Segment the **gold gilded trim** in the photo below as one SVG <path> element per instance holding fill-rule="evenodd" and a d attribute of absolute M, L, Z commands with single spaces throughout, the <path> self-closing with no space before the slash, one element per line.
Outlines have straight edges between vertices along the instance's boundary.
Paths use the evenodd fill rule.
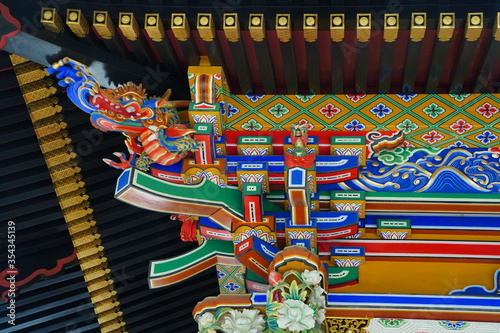
<path fill-rule="evenodd" d="M 290 41 L 292 37 L 291 32 L 291 19 L 290 14 L 276 14 L 276 25 L 275 27 L 278 38 L 280 42 L 288 42 Z"/>
<path fill-rule="evenodd" d="M 165 35 L 165 29 L 162 21 L 159 14 L 157 13 L 148 14 L 145 14 L 145 17 L 144 28 L 148 34 L 151 39 L 156 42 L 160 42 L 164 39 Z"/>
<path fill-rule="evenodd" d="M 186 41 L 189 39 L 190 35 L 190 30 L 189 23 L 186 17 L 186 13 L 172 13 L 171 18 L 171 29 L 174 34 L 175 37 L 180 41 Z"/>
<path fill-rule="evenodd" d="M 363 318 L 326 318 L 324 322 L 325 324 L 325 333 L 362 333 L 364 328 L 368 327 L 371 319 Z"/>
<path fill-rule="evenodd" d="M 240 37 L 240 27 L 239 23 L 238 14 L 236 13 L 224 13 L 223 20 L 223 29 L 227 38 L 229 42 L 235 42 L 239 41 Z"/>
<path fill-rule="evenodd" d="M 318 14 L 304 14 L 303 17 L 303 24 L 304 38 L 306 42 L 315 42 L 318 38 Z"/>
<path fill-rule="evenodd" d="M 46 29 L 52 32 L 57 33 L 62 33 L 64 30 L 64 24 L 60 16 L 56 10 L 55 8 L 42 8 L 41 10 L 41 14 L 40 21 Z"/>
<path fill-rule="evenodd" d="M 465 39 L 468 41 L 477 41 L 479 38 L 483 30 L 484 22 L 483 17 L 483 13 L 468 13 L 465 32 Z"/>
<path fill-rule="evenodd" d="M 259 42 L 264 41 L 266 37 L 265 25 L 264 14 L 250 14 L 249 17 L 249 24 L 248 28 L 251 36 L 254 41 Z"/>
<path fill-rule="evenodd" d="M 339 42 L 343 41 L 345 33 L 345 14 L 331 14 L 330 17 L 330 32 L 331 40 L 334 42 Z"/>
<path fill-rule="evenodd" d="M 72 32 L 77 36 L 81 38 L 86 37 L 89 33 L 89 25 L 85 17 L 82 13 L 80 9 L 67 9 L 66 23 Z"/>
<path fill-rule="evenodd" d="M 455 13 L 440 13 L 439 23 L 438 28 L 438 33 L 437 33 L 439 41 L 445 42 L 450 40 L 453 34 L 455 27 Z"/>
<path fill-rule="evenodd" d="M 495 19 L 492 30 L 493 37 L 496 41 L 500 41 L 500 12 L 498 12 Z"/>
<path fill-rule="evenodd" d="M 427 20 L 426 13 L 424 12 L 421 12 L 417 13 L 412 13 L 411 25 L 410 36 L 411 41 L 415 42 L 419 42 L 423 40 L 426 30 Z"/>
<path fill-rule="evenodd" d="M 383 37 L 385 42 L 392 42 L 396 41 L 399 31 L 399 14 L 390 14 L 386 13 L 385 15 L 384 13 L 384 32 Z"/>
<path fill-rule="evenodd" d="M 108 11 L 94 11 L 93 16 L 93 25 L 97 33 L 104 39 L 111 39 L 115 34 L 115 28 L 113 22 L 109 16 Z"/>
<path fill-rule="evenodd" d="M 357 14 L 357 25 L 356 23 L 357 29 L 357 38 L 359 42 L 368 42 L 370 38 L 371 34 L 371 14 L 367 13 L 369 14 Z"/>
<path fill-rule="evenodd" d="M 11 55 L 11 60 L 14 66 L 23 95 L 43 154 L 54 186 L 54 190 L 58 198 L 60 205 L 83 275 L 100 327 L 100 332 L 125 332 L 126 326 L 117 299 L 117 293 L 114 289 L 114 282 L 111 278 L 111 270 L 107 268 L 107 259 L 104 254 L 104 247 L 100 246 L 101 241 L 88 199 L 76 157 L 67 130 L 63 115 L 59 113 L 62 108 L 58 104 L 58 99 L 53 96 L 57 91 L 50 78 L 39 79 L 37 75 L 25 75 L 32 72 L 26 69 L 37 69 L 37 65 L 15 55 Z"/>
<path fill-rule="evenodd" d="M 125 37 L 129 40 L 134 41 L 138 39 L 140 32 L 140 30 L 136 19 L 133 12 L 120 12 L 119 15 L 119 22 L 118 26 L 122 32 Z"/>
<path fill-rule="evenodd" d="M 199 33 L 202 40 L 206 42 L 212 42 L 215 37 L 215 29 L 213 20 L 212 15 L 211 13 L 198 13 L 197 20 L 197 29 Z"/>

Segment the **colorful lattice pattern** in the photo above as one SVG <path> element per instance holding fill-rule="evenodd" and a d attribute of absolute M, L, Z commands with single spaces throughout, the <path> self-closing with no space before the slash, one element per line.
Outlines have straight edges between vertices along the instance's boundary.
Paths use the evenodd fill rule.
<path fill-rule="evenodd" d="M 289 130 L 292 123 L 308 123 L 309 130 L 365 131 L 378 130 L 403 131 L 406 139 L 405 145 L 412 147 L 492 147 L 500 144 L 500 111 L 500 94 L 430 95 L 426 94 L 386 95 L 313 95 L 309 96 L 297 95 L 263 95 L 249 96 L 228 94 L 224 115 L 225 129 L 239 131 Z"/>
<path fill-rule="evenodd" d="M 220 293 L 227 294 L 242 294 L 246 292 L 244 276 L 244 266 L 233 266 L 229 265 L 217 264 L 216 266 L 216 270 L 219 283 Z"/>

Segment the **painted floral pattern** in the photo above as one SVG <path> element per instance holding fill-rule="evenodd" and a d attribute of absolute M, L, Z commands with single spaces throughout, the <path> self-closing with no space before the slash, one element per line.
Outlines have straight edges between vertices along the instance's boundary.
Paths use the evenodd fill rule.
<path fill-rule="evenodd" d="M 350 122 L 344 125 L 344 128 L 349 131 L 361 131 L 365 129 L 366 127 L 366 126 L 356 119 L 354 119 Z"/>
<path fill-rule="evenodd" d="M 233 282 L 229 282 L 228 284 L 223 287 L 227 289 L 231 292 L 232 293 L 241 288 L 239 285 Z"/>
<path fill-rule="evenodd" d="M 416 148 L 414 147 L 416 146 L 411 143 L 405 140 L 401 145 L 402 148 Z"/>
<path fill-rule="evenodd" d="M 323 114 L 326 118 L 330 119 L 334 117 L 337 114 L 341 112 L 341 110 L 330 103 L 329 103 L 323 107 L 319 110 L 321 114 Z"/>
<path fill-rule="evenodd" d="M 470 94 L 455 94 L 452 93 L 448 95 L 456 100 L 456 101 L 461 102 L 466 99 L 466 98 L 470 96 Z"/>
<path fill-rule="evenodd" d="M 403 131 L 404 134 L 409 134 L 409 133 L 418 129 L 418 125 L 407 118 L 400 123 L 396 125 L 396 128 L 401 131 Z"/>
<path fill-rule="evenodd" d="M 451 149 L 454 148 L 469 148 L 469 146 L 463 142 L 459 140 L 457 141 L 447 147 Z"/>
<path fill-rule="evenodd" d="M 424 108 L 423 111 L 425 114 L 434 119 L 445 112 L 445 109 L 435 103 L 431 103 L 431 104 Z"/>
<path fill-rule="evenodd" d="M 300 101 L 304 103 L 307 102 L 315 96 L 316 95 L 295 95 L 296 98 L 300 100 Z"/>
<path fill-rule="evenodd" d="M 498 138 L 499 137 L 491 132 L 492 131 L 487 130 L 475 136 L 475 138 L 484 144 L 488 144 Z"/>
<path fill-rule="evenodd" d="M 437 143 L 436 142 L 441 140 L 445 137 L 444 136 L 435 130 L 432 130 L 425 134 L 420 137 L 428 143 L 431 144 Z"/>
<path fill-rule="evenodd" d="M 385 117 L 389 114 L 392 113 L 392 109 L 389 108 L 389 107 L 382 103 L 379 103 L 379 104 L 370 110 L 370 112 L 371 112 L 381 119 Z"/>
<path fill-rule="evenodd" d="M 298 121 L 300 122 L 297 123 L 302 124 L 307 124 L 307 128 L 308 130 L 312 130 L 314 127 L 314 125 L 310 123 L 305 119 L 304 118 Z"/>
<path fill-rule="evenodd" d="M 355 103 L 358 102 L 365 97 L 366 97 L 366 94 L 347 94 L 346 97 L 351 100 L 351 101 Z"/>
<path fill-rule="evenodd" d="M 405 102 L 409 102 L 410 101 L 414 98 L 417 97 L 417 94 L 407 93 L 403 93 L 405 94 L 397 94 L 396 96 L 400 98 Z"/>
<path fill-rule="evenodd" d="M 263 98 L 264 97 L 266 96 L 264 95 L 256 95 L 248 94 L 244 96 L 250 100 L 250 101 L 254 103 L 258 101 L 258 100 Z"/>
<path fill-rule="evenodd" d="M 469 323 L 464 321 L 439 321 L 439 324 L 443 327 L 449 330 L 462 330 L 469 326 Z"/>
<path fill-rule="evenodd" d="M 257 131 L 261 130 L 263 126 L 257 121 L 254 119 L 252 118 L 248 120 L 248 121 L 241 125 L 242 128 L 247 131 Z"/>
<path fill-rule="evenodd" d="M 394 319 L 390 318 L 392 319 L 378 319 L 379 323 L 386 327 L 396 328 L 402 326 L 405 322 L 405 320 L 403 319 Z"/>
<path fill-rule="evenodd" d="M 497 108 L 493 106 L 489 103 L 484 103 L 484 104 L 476 109 L 476 111 L 486 118 L 490 118 L 495 114 L 498 112 L 498 108 Z"/>
<path fill-rule="evenodd" d="M 240 110 L 235 107 L 230 103 L 227 103 L 226 110 L 226 116 L 227 118 L 231 118 L 234 115 L 240 112 Z"/>
<path fill-rule="evenodd" d="M 275 105 L 268 110 L 274 117 L 279 118 L 288 113 L 289 113 L 290 110 L 280 103 L 279 103 Z"/>
<path fill-rule="evenodd" d="M 450 129 L 451 129 L 458 133 L 458 134 L 462 134 L 469 130 L 473 128 L 473 126 L 469 123 L 462 119 L 458 119 L 456 122 L 451 125 L 450 124 Z"/>

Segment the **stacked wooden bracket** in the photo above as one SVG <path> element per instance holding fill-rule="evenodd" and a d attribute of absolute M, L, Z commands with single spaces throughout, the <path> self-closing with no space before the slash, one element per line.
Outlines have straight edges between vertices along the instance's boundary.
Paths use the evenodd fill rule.
<path fill-rule="evenodd" d="M 117 299 L 117 293 L 114 289 L 114 282 L 111 278 L 111 270 L 107 268 L 107 262 L 96 225 L 84 186 L 73 147 L 65 127 L 64 116 L 59 113 L 63 108 L 57 104 L 58 98 L 53 96 L 57 91 L 43 66 L 37 64 L 15 55 L 11 55 L 11 60 L 14 66 L 17 78 L 24 98 L 43 154 L 72 240 L 99 324 L 102 332 L 112 333 L 125 332 L 125 326 Z"/>

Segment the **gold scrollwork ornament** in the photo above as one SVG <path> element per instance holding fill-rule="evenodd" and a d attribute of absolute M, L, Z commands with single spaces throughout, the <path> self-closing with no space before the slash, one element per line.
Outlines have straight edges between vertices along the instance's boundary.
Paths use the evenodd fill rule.
<path fill-rule="evenodd" d="M 366 332 L 365 328 L 369 326 L 370 319 L 361 319 L 339 318 L 325 318 L 326 332 L 329 333 L 361 333 Z"/>

